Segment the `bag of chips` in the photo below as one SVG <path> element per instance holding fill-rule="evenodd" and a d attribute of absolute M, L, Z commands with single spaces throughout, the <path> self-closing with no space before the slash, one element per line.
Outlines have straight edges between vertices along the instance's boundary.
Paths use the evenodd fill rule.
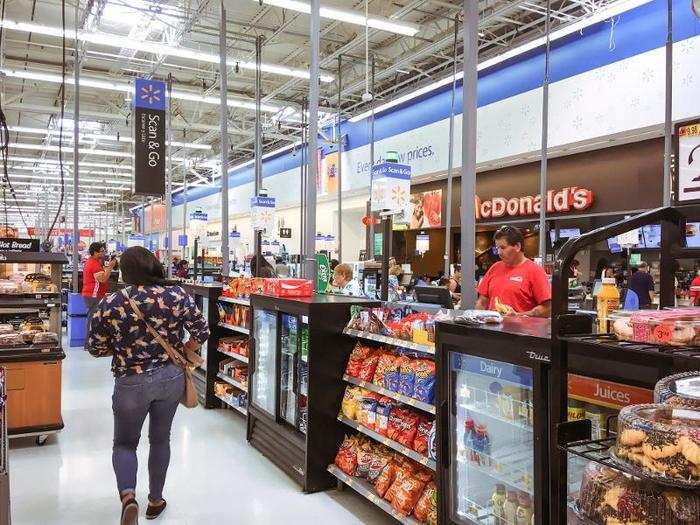
<path fill-rule="evenodd" d="M 437 490 L 435 482 L 429 482 L 426 486 L 415 507 L 414 514 L 417 519 L 422 522 L 426 521 L 431 510 L 436 510 L 437 502 Z"/>
<path fill-rule="evenodd" d="M 335 458 L 335 465 L 348 475 L 353 476 L 355 475 L 357 464 L 357 437 L 355 436 L 350 437 L 346 436 Z"/>
<path fill-rule="evenodd" d="M 434 403 L 434 394 L 436 371 L 435 363 L 427 359 L 418 359 L 413 362 L 413 366 L 415 374 L 415 383 L 413 397 L 418 400 L 430 404 Z"/>
<path fill-rule="evenodd" d="M 373 448 L 371 443 L 368 442 L 358 447 L 357 458 L 357 464 L 355 474 L 355 476 L 367 479 L 374 456 Z"/>
<path fill-rule="evenodd" d="M 419 420 L 416 436 L 413 445 L 413 449 L 420 454 L 427 455 L 428 449 L 429 435 L 434 424 L 423 415 Z"/>
<path fill-rule="evenodd" d="M 394 500 L 395 496 L 401 485 L 402 480 L 406 477 L 412 475 L 414 469 L 411 464 L 407 462 L 399 463 L 396 469 L 395 478 L 393 482 L 389 488 L 384 495 L 384 499 L 391 502 Z"/>
<path fill-rule="evenodd" d="M 398 391 L 399 393 L 409 397 L 413 397 L 414 393 L 416 374 L 414 366 L 415 361 L 407 358 L 401 358 L 399 372 L 399 378 Z"/>
<path fill-rule="evenodd" d="M 412 449 L 418 427 L 419 416 L 413 411 L 406 409 L 395 407 L 390 411 L 387 433 L 387 437 L 402 444 Z"/>
<path fill-rule="evenodd" d="M 352 420 L 356 420 L 359 408 L 359 404 L 362 397 L 362 389 L 358 387 L 352 387 L 348 386 L 345 391 L 341 406 L 341 410 L 344 416 Z"/>
<path fill-rule="evenodd" d="M 392 507 L 400 514 L 404 516 L 410 515 L 421 496 L 426 483 L 411 475 L 405 475 L 402 479 L 392 501 Z"/>
<path fill-rule="evenodd" d="M 384 468 L 381 473 L 377 478 L 375 482 L 375 489 L 379 496 L 383 497 L 394 482 L 395 481 L 398 465 L 394 461 L 390 461 Z"/>
<path fill-rule="evenodd" d="M 377 351 L 372 351 L 362 362 L 358 375 L 356 377 L 362 380 L 369 382 L 373 379 L 380 357 L 381 353 Z"/>
<path fill-rule="evenodd" d="M 378 401 L 376 409 L 375 426 L 374 430 L 381 435 L 386 436 L 388 432 L 389 417 L 391 412 L 395 405 L 394 401 L 390 398 L 383 396 Z"/>
<path fill-rule="evenodd" d="M 372 352 L 372 348 L 364 345 L 359 342 L 357 342 L 350 355 L 346 368 L 345 373 L 352 377 L 359 377 L 360 372 L 364 361 Z"/>
<path fill-rule="evenodd" d="M 406 356 L 402 355 L 397 357 L 394 363 L 394 368 L 384 374 L 384 387 L 393 392 L 399 392 L 400 376 L 400 372 L 403 367 L 410 366 L 410 359 Z"/>
<path fill-rule="evenodd" d="M 379 445 L 374 448 L 374 450 L 367 477 L 370 482 L 375 483 L 377 479 L 380 475 L 388 463 L 391 461 L 392 455 L 388 449 L 383 445 Z"/>
<path fill-rule="evenodd" d="M 357 421 L 362 425 L 372 430 L 375 430 L 376 420 L 376 413 L 378 400 L 380 396 L 374 392 L 368 391 L 363 397 L 360 402 Z"/>
<path fill-rule="evenodd" d="M 428 457 L 433 460 L 437 460 L 436 453 L 436 435 L 435 422 L 433 422 L 428 436 Z"/>
<path fill-rule="evenodd" d="M 385 387 L 385 375 L 395 369 L 397 356 L 390 352 L 385 352 L 380 354 L 373 378 L 373 383 L 382 387 Z"/>

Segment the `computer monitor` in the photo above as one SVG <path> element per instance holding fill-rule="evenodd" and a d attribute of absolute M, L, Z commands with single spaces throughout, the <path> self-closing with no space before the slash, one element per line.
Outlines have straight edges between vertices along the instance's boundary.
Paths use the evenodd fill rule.
<path fill-rule="evenodd" d="M 453 304 L 450 292 L 446 287 L 426 286 L 416 286 L 414 289 L 416 301 L 420 303 L 437 304 L 447 308 L 452 308 Z"/>
<path fill-rule="evenodd" d="M 410 285 L 412 280 L 413 275 L 411 272 L 407 272 L 403 274 L 402 275 L 400 282 L 400 286 L 406 287 Z"/>

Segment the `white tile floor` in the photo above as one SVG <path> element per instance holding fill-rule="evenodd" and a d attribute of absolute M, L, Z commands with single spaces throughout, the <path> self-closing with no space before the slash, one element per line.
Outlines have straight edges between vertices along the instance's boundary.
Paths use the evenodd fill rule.
<path fill-rule="evenodd" d="M 194 410 L 179 409 L 173 426 L 172 457 L 164 494 L 169 503 L 167 510 L 157 522 L 166 525 L 231 523 L 240 524 L 264 524 L 281 523 L 285 525 L 318 523 L 387 525 L 395 522 L 380 510 L 350 490 L 304 495 L 286 475 L 245 442 L 244 418 L 229 410 L 206 410 L 200 407 Z M 41 447 L 37 447 L 33 439 L 25 438 L 11 441 L 10 460 L 12 525 L 99 524 L 118 523 L 119 505 L 111 462 L 112 422 L 111 402 L 112 380 L 108 359 L 94 359 L 81 349 L 69 349 L 64 365 L 63 402 L 64 430 Z M 145 502 L 147 491 L 147 433 L 143 433 L 139 454 L 138 500 Z"/>

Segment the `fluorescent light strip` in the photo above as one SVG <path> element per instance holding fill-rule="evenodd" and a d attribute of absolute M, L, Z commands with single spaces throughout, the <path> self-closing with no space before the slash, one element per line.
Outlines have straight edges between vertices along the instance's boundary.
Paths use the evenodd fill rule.
<path fill-rule="evenodd" d="M 172 46 L 158 42 L 142 41 L 126 36 L 100 32 L 78 31 L 78 40 L 104 46 L 120 49 L 125 48 L 155 54 L 161 56 L 171 56 L 201 62 L 220 64 L 219 54 L 207 53 L 181 47 Z M 62 38 L 62 28 L 25 22 L 19 22 L 8 20 L 3 20 L 0 25 L 5 28 L 28 33 L 32 33 Z M 262 63 L 260 67 L 263 72 L 309 80 L 310 71 L 276 64 Z M 228 66 L 234 68 L 237 64 L 241 69 L 256 70 L 255 62 L 227 58 L 226 62 Z M 331 82 L 335 79 L 332 74 L 325 73 L 320 75 L 321 82 Z M 66 38 L 75 39 L 75 31 L 66 31 Z"/>
<path fill-rule="evenodd" d="M 43 73 L 10 68 L 0 68 L 0 72 L 9 77 L 19 78 L 29 80 L 42 81 L 61 84 L 63 80 L 60 75 L 48 73 Z M 93 78 L 81 77 L 80 82 L 80 87 L 89 87 L 101 90 L 116 91 L 126 93 L 133 93 L 133 86 L 129 83 L 122 83 L 109 81 L 105 81 Z M 172 95 L 173 99 L 192 101 L 215 105 L 220 105 L 220 98 L 217 96 L 206 96 L 178 90 L 173 90 Z M 226 104 L 230 107 L 234 107 L 246 109 L 255 110 L 255 102 L 237 99 L 228 99 Z M 280 107 L 268 104 L 261 104 L 261 111 L 272 113 L 276 113 L 282 109 Z M 74 78 L 68 75 L 65 79 L 66 84 L 74 85 Z"/>
<path fill-rule="evenodd" d="M 47 164 L 55 165 L 59 165 L 59 161 L 56 159 L 44 159 L 31 157 L 9 156 L 7 161 L 14 162 L 18 162 L 37 163 L 41 165 Z M 79 168 L 88 167 L 93 167 L 120 170 L 127 170 L 132 171 L 132 166 L 121 164 L 113 164 L 79 161 Z M 64 160 L 62 164 L 73 166 L 72 156 L 70 160 Z"/>
<path fill-rule="evenodd" d="M 413 36 L 419 32 L 419 27 L 411 23 L 397 21 L 387 18 L 371 15 L 367 18 L 360 12 L 327 6 L 320 6 L 320 17 L 348 23 L 361 26 L 368 26 L 375 29 L 408 36 Z M 264 4 L 292 10 L 303 13 L 310 14 L 311 10 L 309 2 L 298 0 L 263 0 Z M 260 0 L 253 0 L 256 4 Z"/>
<path fill-rule="evenodd" d="M 47 183 L 54 183 L 52 182 L 60 183 L 60 178 L 53 178 L 40 175 L 33 175 L 17 173 L 9 173 L 12 182 L 16 181 L 25 184 L 24 180 L 18 180 L 20 179 L 38 180 L 47 181 Z M 80 177 L 79 183 L 95 182 L 96 183 L 112 185 L 123 185 L 128 184 L 132 181 L 126 180 L 111 180 L 96 178 L 84 177 Z M 73 178 L 68 176 L 63 180 L 72 182 Z"/>
<path fill-rule="evenodd" d="M 550 33 L 550 41 L 555 41 L 593 25 L 650 2 L 652 0 L 620 0 L 588 17 Z M 374 113 L 375 117 L 378 114 L 451 83 L 456 76 L 457 81 L 463 78 L 463 70 L 453 76 L 447 77 L 376 107 L 373 111 L 366 111 L 352 117 L 348 121 L 355 123 L 369 117 Z M 534 40 L 478 64 L 477 71 L 481 71 L 528 52 L 541 46 L 546 43 L 546 37 L 540 37 Z"/>
<path fill-rule="evenodd" d="M 92 133 L 80 133 L 80 140 L 86 139 L 101 140 L 134 144 L 134 140 L 128 136 L 107 135 Z M 54 134 L 58 137 L 60 129 L 58 128 L 50 130 L 43 128 L 39 128 L 20 126 L 9 126 L 8 130 L 12 132 L 34 134 L 46 135 L 50 133 Z M 186 143 L 173 141 L 171 145 L 175 147 L 186 147 L 190 149 L 205 150 L 212 150 L 212 145 L 184 142 Z M 68 137 L 72 139 L 73 135 L 73 131 L 64 129 L 63 136 Z"/>
<path fill-rule="evenodd" d="M 124 180 L 132 180 L 132 173 L 117 173 L 102 171 L 80 170 L 80 181 L 84 180 L 82 175 L 103 175 L 112 178 L 120 177 Z M 38 168 L 30 166 L 12 166 L 11 169 L 16 170 L 23 170 L 30 171 L 37 174 L 60 175 L 60 171 L 55 166 L 51 166 L 48 168 Z M 65 168 L 64 173 L 72 179 L 72 169 Z M 18 176 L 26 176 L 21 174 Z"/>
<path fill-rule="evenodd" d="M 72 154 L 73 149 L 66 146 L 59 148 L 59 146 L 36 144 L 14 143 L 10 143 L 9 147 L 13 148 L 31 150 L 45 151 L 58 152 L 61 148 L 65 154 Z M 133 154 L 125 152 L 109 150 L 95 149 L 79 148 L 79 153 L 81 154 L 96 155 L 109 156 L 121 158 L 133 158 Z"/>

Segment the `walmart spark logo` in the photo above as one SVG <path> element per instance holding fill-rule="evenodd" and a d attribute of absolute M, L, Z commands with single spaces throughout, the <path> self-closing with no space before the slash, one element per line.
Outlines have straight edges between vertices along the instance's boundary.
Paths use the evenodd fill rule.
<path fill-rule="evenodd" d="M 147 85 L 142 87 L 140 96 L 141 100 L 146 101 L 150 105 L 156 104 L 162 100 L 162 90 L 150 84 Z"/>

